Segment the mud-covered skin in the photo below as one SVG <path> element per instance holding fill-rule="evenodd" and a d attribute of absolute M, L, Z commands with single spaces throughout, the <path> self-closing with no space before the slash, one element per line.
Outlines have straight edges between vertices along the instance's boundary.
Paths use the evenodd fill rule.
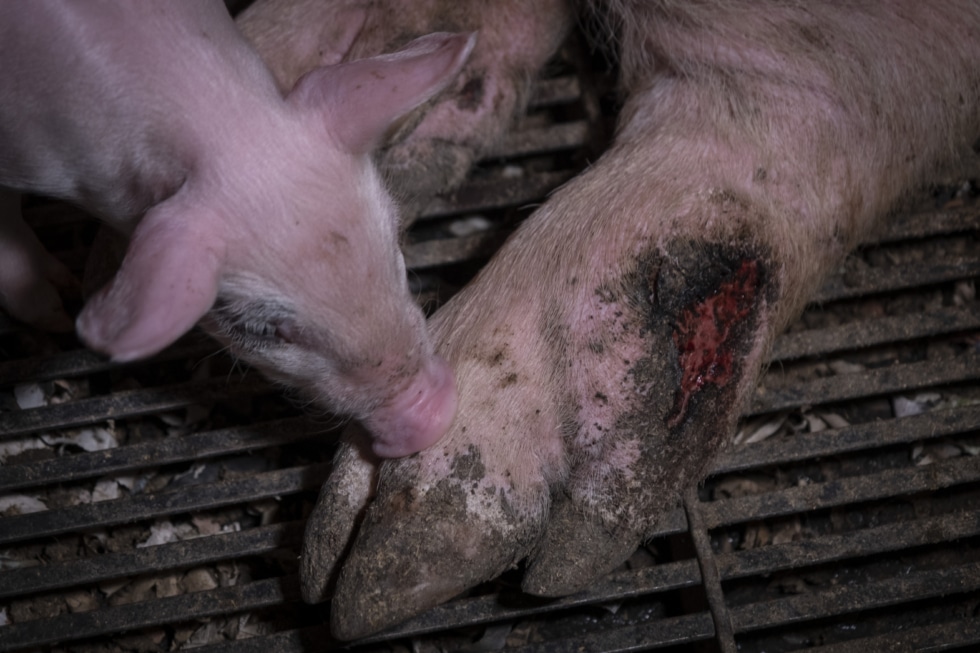
<path fill-rule="evenodd" d="M 587 170 L 558 191 L 524 223 L 478 277 L 429 320 L 437 351 L 449 361 L 458 376 L 459 409 L 450 432 L 437 446 L 380 466 L 374 498 L 364 494 L 364 519 L 311 524 L 309 533 L 355 534 L 344 560 L 312 534 L 305 542 L 304 565 L 315 559 L 318 574 L 303 577 L 307 597 L 323 597 L 334 574 L 338 578 L 332 606 L 332 628 L 340 638 L 356 638 L 398 622 L 526 559 L 525 591 L 549 596 L 575 592 L 627 558 L 688 484 L 698 481 L 731 432 L 740 408 L 753 387 L 773 336 L 797 314 L 810 294 L 880 217 L 980 137 L 980 5 L 965 0 L 926 5 L 912 0 L 881 3 L 607 0 L 594 6 L 611 14 L 621 39 L 625 100 L 614 145 Z M 358 476 L 369 487 L 370 464 L 340 465 L 327 486 Z M 536 23 L 535 33 L 550 34 L 548 23 Z"/>
<path fill-rule="evenodd" d="M 640 273 L 625 282 L 625 291 L 634 293 L 635 319 L 623 321 L 623 328 L 640 332 L 647 349 L 636 359 L 623 359 L 619 392 L 630 398 L 626 406 L 603 421 L 576 424 L 579 436 L 570 443 L 573 463 L 569 483 L 557 489 L 546 528 L 523 581 L 524 590 L 537 595 L 559 596 L 575 592 L 597 575 L 611 570 L 634 551 L 674 497 L 663 489 L 680 486 L 701 474 L 704 452 L 719 449 L 739 409 L 738 389 L 756 371 L 749 365 L 760 327 L 766 323 L 759 317 L 778 290 L 766 284 L 768 264 L 763 257 L 710 244 L 677 243 L 664 255 L 651 256 L 640 262 Z M 604 407 L 611 402 L 606 393 L 596 392 L 591 399 Z M 630 460 L 623 461 L 623 451 L 636 452 Z M 620 351 L 615 346 L 609 356 L 614 360 Z M 709 338 L 695 338 L 691 334 L 711 334 Z M 694 342 L 703 346 L 695 352 Z"/>

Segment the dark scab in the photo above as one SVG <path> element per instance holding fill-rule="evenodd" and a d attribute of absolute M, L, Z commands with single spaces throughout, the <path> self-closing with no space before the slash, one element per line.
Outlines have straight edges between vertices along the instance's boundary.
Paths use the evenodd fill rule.
<path fill-rule="evenodd" d="M 604 352 L 605 348 L 604 343 L 597 341 L 593 340 L 588 343 L 588 347 L 591 352 L 595 354 L 600 355 Z"/>

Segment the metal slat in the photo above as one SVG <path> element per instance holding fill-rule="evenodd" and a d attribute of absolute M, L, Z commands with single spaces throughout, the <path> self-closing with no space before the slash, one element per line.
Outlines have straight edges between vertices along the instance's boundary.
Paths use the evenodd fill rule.
<path fill-rule="evenodd" d="M 62 643 L 171 623 L 188 621 L 248 611 L 299 600 L 298 581 L 294 576 L 257 581 L 251 583 L 85 612 L 66 614 L 51 618 L 11 624 L 0 628 L 0 650 L 7 651 Z"/>
<path fill-rule="evenodd" d="M 903 629 L 891 634 L 870 638 L 863 638 L 844 643 L 808 648 L 807 651 L 814 653 L 904 653 L 908 651 L 926 651 L 934 653 L 972 645 L 980 645 L 980 619 L 973 617 L 930 626 Z"/>
<path fill-rule="evenodd" d="M 79 560 L 0 572 L 0 600 L 87 584 L 101 583 L 108 580 L 212 563 L 218 561 L 260 555 L 299 543 L 305 525 L 300 522 L 289 522 L 230 533 L 225 533 L 138 549 L 134 551 L 103 554 Z"/>
<path fill-rule="evenodd" d="M 980 561 L 949 568 L 910 571 L 897 578 L 868 583 L 856 583 L 832 586 L 827 590 L 731 608 L 731 612 L 736 632 L 743 633 L 766 628 L 779 627 L 867 610 L 894 606 L 904 603 L 940 598 L 949 595 L 980 590 Z"/>
<path fill-rule="evenodd" d="M 766 378 L 756 391 L 746 415 L 754 415 L 796 408 L 854 400 L 980 379 L 980 352 L 971 351 L 953 358 L 891 365 L 886 367 L 798 382 L 786 382 L 776 385 L 779 381 Z"/>
<path fill-rule="evenodd" d="M 582 96 L 581 88 L 578 78 L 572 75 L 540 80 L 534 84 L 528 108 L 534 109 L 572 103 L 578 101 Z"/>
<path fill-rule="evenodd" d="M 105 396 L 94 397 L 58 404 L 0 414 L 0 440 L 58 429 L 78 427 L 104 422 L 111 419 L 122 419 L 181 409 L 189 406 L 210 403 L 237 396 L 266 394 L 277 392 L 271 385 L 253 376 L 231 384 L 227 378 L 215 379 L 204 382 L 118 392 Z"/>
<path fill-rule="evenodd" d="M 863 557 L 893 549 L 903 549 L 935 542 L 936 531 L 948 540 L 980 534 L 980 516 L 965 513 L 948 518 L 936 518 L 910 524 L 897 524 L 839 536 L 828 536 L 811 540 L 715 556 L 724 580 L 798 567 L 836 561 L 846 557 Z M 458 601 L 437 608 L 402 626 L 359 642 L 364 643 L 416 636 L 447 628 L 456 628 L 509 619 L 533 617 L 541 611 L 516 612 L 499 612 L 497 597 L 485 597 L 479 599 Z M 634 649 L 621 647 L 623 634 L 611 636 L 605 631 L 589 640 L 561 641 L 528 648 L 508 649 L 517 651 L 570 650 L 613 651 Z M 244 650 L 274 650 L 281 651 L 302 650 L 301 643 L 312 641 L 311 634 L 290 631 L 253 642 L 235 642 L 249 647 Z M 645 635 L 636 645 L 647 647 L 694 641 L 689 631 L 676 641 L 664 635 L 669 630 L 662 621 L 626 630 Z M 598 590 L 599 598 L 588 597 L 579 602 L 584 604 L 609 602 L 623 599 L 612 592 L 604 595 Z M 705 628 L 696 635 L 699 640 L 714 637 L 713 629 Z M 759 560 L 763 557 L 779 557 L 782 562 L 776 563 Z M 208 651 L 222 651 L 232 644 L 209 647 Z M 568 605 L 562 602 L 549 609 L 568 609 Z M 688 569 L 680 574 L 695 574 L 696 570 L 688 563 Z M 701 614 L 698 618 L 707 618 L 707 614 Z M 472 618 L 474 612 L 480 617 Z"/>
<path fill-rule="evenodd" d="M 396 638 L 414 637 L 445 629 L 479 625 L 492 622 L 525 618 L 577 607 L 616 602 L 631 598 L 695 586 L 700 582 L 700 574 L 695 559 L 664 564 L 635 571 L 613 573 L 596 581 L 591 588 L 570 596 L 551 600 L 515 594 L 502 602 L 498 596 L 488 596 L 461 600 L 439 606 L 400 625 L 373 636 L 358 640 L 357 644 L 378 642 Z"/>
<path fill-rule="evenodd" d="M 113 363 L 103 356 L 86 349 L 79 349 L 45 356 L 0 362 L 0 386 L 9 386 L 26 382 L 38 382 L 87 376 L 113 369 L 155 364 L 166 361 L 185 359 L 202 359 L 214 353 L 217 347 L 216 343 L 210 341 L 196 342 L 182 342 L 167 348 L 153 357 L 136 363 Z M 197 334 L 196 339 L 203 340 L 203 335 Z"/>
<path fill-rule="evenodd" d="M 712 548 L 708 530 L 703 524 L 696 487 L 689 487 L 684 492 L 683 502 L 690 526 L 689 532 L 696 553 L 702 580 L 701 584 L 714 625 L 715 641 L 721 653 L 736 653 L 737 649 L 727 604 L 721 582 L 721 577 Z"/>
<path fill-rule="evenodd" d="M 88 478 L 122 473 L 136 469 L 202 459 L 276 446 L 322 435 L 326 429 L 300 417 L 263 423 L 252 426 L 196 433 L 180 437 L 168 438 L 88 453 L 82 453 L 30 463 L 0 466 L 0 492 L 7 492 L 41 485 L 82 480 Z"/>
<path fill-rule="evenodd" d="M 436 197 L 426 205 L 418 219 L 420 221 L 478 212 L 482 213 L 494 210 L 525 206 L 542 201 L 551 191 L 577 174 L 577 170 L 565 170 L 557 172 L 542 172 L 512 179 L 495 179 L 490 181 L 476 180 L 466 183 L 448 197 Z"/>
<path fill-rule="evenodd" d="M 962 457 L 913 468 L 890 470 L 785 489 L 777 492 L 719 500 L 701 505 L 707 528 L 715 528 L 724 525 L 768 519 L 845 505 L 911 495 L 915 493 L 933 491 L 967 483 L 980 481 L 980 457 Z"/>
<path fill-rule="evenodd" d="M 15 542 L 151 519 L 162 516 L 210 509 L 305 491 L 319 489 L 329 472 L 330 464 L 322 463 L 296 468 L 291 468 L 256 474 L 247 478 L 188 486 L 173 490 L 132 496 L 128 498 L 0 518 L 0 547 Z"/>
<path fill-rule="evenodd" d="M 710 615 L 706 613 L 697 613 L 683 616 L 667 618 L 639 625 L 622 627 L 569 639 L 560 639 L 509 649 L 514 653 L 567 653 L 571 651 L 587 651 L 591 653 L 625 653 L 662 648 L 683 643 L 692 643 L 709 640 L 714 637 L 714 629 Z"/>
<path fill-rule="evenodd" d="M 974 303 L 964 307 L 942 308 L 926 313 L 890 317 L 864 321 L 831 328 L 815 329 L 782 335 L 776 339 L 770 357 L 770 362 L 785 361 L 807 357 L 823 356 L 835 353 L 935 336 L 980 329 L 980 305 Z"/>
<path fill-rule="evenodd" d="M 302 629 L 283 631 L 270 635 L 260 636 L 213 644 L 194 648 L 200 653 L 268 653 L 272 651 L 276 653 L 305 653 L 325 649 L 325 642 L 329 642 L 332 638 L 328 626 L 322 625 Z"/>
<path fill-rule="evenodd" d="M 418 270 L 448 264 L 489 258 L 503 243 L 510 234 L 507 230 L 492 230 L 463 237 L 427 241 L 408 246 L 404 252 L 406 266 L 413 270 Z"/>
<path fill-rule="evenodd" d="M 567 150 L 581 148 L 587 142 L 589 131 L 589 125 L 586 120 L 555 124 L 544 127 L 508 132 L 500 144 L 493 148 L 485 158 L 489 159 L 498 158 L 514 158 L 545 154 L 551 154 Z"/>
<path fill-rule="evenodd" d="M 750 470 L 757 467 L 801 462 L 805 460 L 903 444 L 967 433 L 980 428 L 980 405 L 959 408 L 939 409 L 912 416 L 879 421 L 827 430 L 817 433 L 799 434 L 789 438 L 778 438 L 731 448 L 723 458 L 714 466 L 711 475 Z"/>
<path fill-rule="evenodd" d="M 147 602 L 136 606 L 159 605 L 159 613 L 134 606 L 123 606 L 74 615 L 62 615 L 52 619 L 16 624 L 10 639 L 4 640 L 4 629 L 0 628 L 0 648 L 9 642 L 12 648 L 36 646 L 131 629 L 232 612 L 239 612 L 297 600 L 298 591 L 276 596 L 280 582 L 291 588 L 296 584 L 292 576 L 247 585 Z M 537 615 L 575 606 L 616 601 L 635 596 L 697 585 L 699 578 L 695 561 L 686 561 L 611 576 L 601 581 L 595 589 L 566 598 L 553 601 L 521 597 L 524 607 L 503 607 L 494 596 L 463 600 L 441 606 L 385 633 L 355 642 L 359 644 L 413 636 L 432 631 Z M 227 609 L 227 592 L 239 588 L 245 588 L 235 609 Z M 186 597 L 198 597 L 192 602 L 179 600 Z M 81 615 L 104 615 L 98 619 Z M 264 587 L 257 591 L 254 586 L 265 583 Z"/>
<path fill-rule="evenodd" d="M 710 640 L 713 636 L 713 627 L 710 616 L 706 612 L 662 619 L 636 626 L 616 628 L 572 640 L 562 639 L 520 647 L 505 649 L 513 653 L 567 653 L 571 651 L 587 651 L 591 653 L 617 653 L 661 648 L 675 644 Z M 322 627 L 290 631 L 268 636 L 216 644 L 199 649 L 206 653 L 223 653 L 234 651 L 261 653 L 272 651 L 279 653 L 302 653 L 322 646 L 324 638 L 328 638 L 328 629 Z M 354 650 L 359 650 L 358 643 L 354 644 Z"/>
<path fill-rule="evenodd" d="M 861 558 L 933 544 L 944 544 L 963 538 L 980 535 L 980 514 L 969 512 L 959 513 L 882 526 L 836 535 L 825 535 L 794 542 L 773 545 L 726 554 L 720 554 L 715 557 L 722 578 L 726 581 L 754 575 L 765 575 L 773 572 L 843 561 L 850 558 Z"/>
<path fill-rule="evenodd" d="M 924 238 L 980 230 L 980 204 L 975 203 L 969 205 L 912 212 L 890 217 L 883 224 L 879 232 L 874 239 L 874 243 L 879 244 L 892 243 L 905 240 L 918 240 Z"/>
<path fill-rule="evenodd" d="M 980 258 L 965 258 L 955 263 L 923 263 L 891 266 L 887 268 L 867 268 L 842 277 L 836 277 L 827 282 L 811 299 L 811 303 L 825 303 L 847 299 L 851 299 L 890 292 L 920 288 L 937 284 L 974 278 L 980 275 Z"/>

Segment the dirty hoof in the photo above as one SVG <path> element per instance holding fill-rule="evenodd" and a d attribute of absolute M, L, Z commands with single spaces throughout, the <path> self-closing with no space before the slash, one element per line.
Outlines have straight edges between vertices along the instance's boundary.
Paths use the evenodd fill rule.
<path fill-rule="evenodd" d="M 776 292 L 768 250 L 760 244 L 733 245 L 679 237 L 659 247 L 634 240 L 612 260 L 602 247 L 541 257 L 535 252 L 540 224 L 561 213 L 562 202 L 556 202 L 505 247 L 486 271 L 433 317 L 429 324 L 439 351 L 453 366 L 458 379 L 459 409 L 448 435 L 436 445 L 410 457 L 382 463 L 372 497 L 372 468 L 350 455 L 342 454 L 309 526 L 303 557 L 307 598 L 324 598 L 331 578 L 337 577 L 331 622 L 336 636 L 351 640 L 398 623 L 528 560 L 523 589 L 536 595 L 555 596 L 576 592 L 623 562 L 649 534 L 683 487 L 698 478 L 733 426 L 744 392 L 751 387 L 769 331 L 769 305 Z M 528 275 L 541 281 L 532 291 L 523 284 Z M 350 549 L 336 574 L 338 551 Z"/>

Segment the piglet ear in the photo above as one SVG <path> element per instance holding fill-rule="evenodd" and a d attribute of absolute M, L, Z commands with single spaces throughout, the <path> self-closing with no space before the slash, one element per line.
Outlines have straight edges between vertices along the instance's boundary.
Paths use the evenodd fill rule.
<path fill-rule="evenodd" d="M 476 32 L 458 34 L 436 33 L 416 39 L 397 52 L 337 65 L 315 69 L 300 79 L 287 99 L 291 104 L 318 108 L 325 112 L 329 130 L 350 152 L 367 153 L 379 145 L 390 127 L 404 115 L 442 91 L 460 71 L 476 43 Z"/>
<path fill-rule="evenodd" d="M 167 201 L 151 210 L 138 225 L 121 266 L 113 279 L 89 300 L 76 321 L 76 327 L 81 338 L 92 349 L 108 354 L 114 361 L 124 362 L 149 356 L 163 349 L 189 330 L 211 307 L 216 299 L 220 269 L 224 256 L 223 242 L 209 235 L 207 216 L 176 215 L 173 207 Z"/>

